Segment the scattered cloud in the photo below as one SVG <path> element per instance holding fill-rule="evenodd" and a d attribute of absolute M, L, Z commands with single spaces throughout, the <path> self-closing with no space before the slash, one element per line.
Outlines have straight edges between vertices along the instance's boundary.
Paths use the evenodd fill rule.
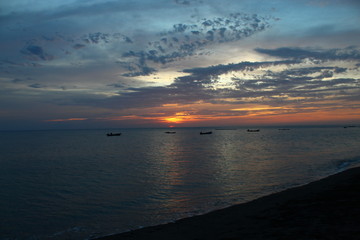
<path fill-rule="evenodd" d="M 35 83 L 33 84 L 28 85 L 29 87 L 34 88 L 43 88 L 47 86 L 37 83 Z"/>
<path fill-rule="evenodd" d="M 201 3 L 204 1 L 200 0 L 174 0 L 175 3 L 181 5 L 190 5 L 196 3 Z"/>
<path fill-rule="evenodd" d="M 21 53 L 26 56 L 31 60 L 36 61 L 38 60 L 49 61 L 54 59 L 54 56 L 44 51 L 45 50 L 41 47 L 36 45 L 28 45 L 28 46 L 21 50 Z"/>
<path fill-rule="evenodd" d="M 160 33 L 158 39 L 153 41 L 148 42 L 148 46 L 144 49 L 139 51 L 131 51 L 125 52 L 122 56 L 125 60 L 130 65 L 134 72 L 130 74 L 128 73 L 124 76 L 131 76 L 148 75 L 156 71 L 148 66 L 149 62 L 163 65 L 169 63 L 183 59 L 190 56 L 201 55 L 208 51 L 206 48 L 210 45 L 237 41 L 241 39 L 249 37 L 254 34 L 262 31 L 269 27 L 272 17 L 262 17 L 255 14 L 251 15 L 240 13 L 235 13 L 225 17 L 219 17 L 211 19 L 204 18 L 195 23 L 189 24 L 184 23 L 174 24 L 172 29 L 168 31 Z"/>
<path fill-rule="evenodd" d="M 77 119 L 85 120 L 90 125 L 101 119 L 120 120 L 130 125 L 137 120 L 167 122 L 206 121 L 224 119 L 237 119 L 285 115 L 340 111 L 349 119 L 360 118 L 358 113 L 360 90 L 359 76 L 360 68 L 360 51 L 358 43 L 360 38 L 359 17 L 356 1 L 287 1 L 282 3 L 271 1 L 226 1 L 220 4 L 216 0 L 130 1 L 83 1 L 71 0 L 59 3 L 46 1 L 33 6 L 21 0 L 4 2 L 0 16 L 0 98 L 1 112 L 4 116 L 22 116 L 25 109 L 37 109 L 36 117 L 31 114 L 16 119 L 49 119 L 70 124 Z M 7 123 L 13 122 L 9 117 Z"/>
<path fill-rule="evenodd" d="M 289 59 L 307 59 L 305 58 L 324 61 L 347 60 L 353 60 L 357 61 L 360 60 L 360 51 L 356 46 L 351 46 L 343 49 L 328 49 L 326 50 L 322 49 L 302 48 L 297 48 L 285 47 L 274 49 L 265 49 L 259 48 L 255 49 L 257 52 L 271 56 Z"/>

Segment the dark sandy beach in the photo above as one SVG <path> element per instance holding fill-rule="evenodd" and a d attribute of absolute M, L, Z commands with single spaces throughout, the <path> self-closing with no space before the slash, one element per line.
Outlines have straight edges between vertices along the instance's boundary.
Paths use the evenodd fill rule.
<path fill-rule="evenodd" d="M 305 240 L 322 239 L 360 239 L 360 169 L 359 166 L 312 183 L 260 198 L 247 203 L 237 205 L 202 215 L 179 220 L 173 223 L 146 228 L 101 238 L 103 240 L 123 239 L 150 240 L 174 240 L 178 239 L 185 240 L 217 239 L 226 240 L 283 239 L 301 239 Z"/>

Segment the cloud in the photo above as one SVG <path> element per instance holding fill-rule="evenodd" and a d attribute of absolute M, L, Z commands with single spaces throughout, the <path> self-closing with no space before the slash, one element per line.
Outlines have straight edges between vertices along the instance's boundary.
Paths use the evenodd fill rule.
<path fill-rule="evenodd" d="M 45 122 L 60 122 L 75 121 L 84 121 L 89 119 L 87 118 L 69 118 L 67 119 L 57 119 L 45 120 Z"/>
<path fill-rule="evenodd" d="M 84 43 L 89 44 L 104 44 L 114 42 L 118 42 L 133 43 L 133 41 L 127 36 L 123 34 L 116 32 L 118 33 L 111 33 L 113 34 L 107 33 L 98 32 L 94 33 L 89 33 L 82 36 L 81 39 Z"/>
<path fill-rule="evenodd" d="M 175 3 L 181 5 L 190 5 L 196 3 L 201 3 L 204 1 L 200 0 L 174 0 Z"/>
<path fill-rule="evenodd" d="M 77 33 L 73 34 L 69 34 L 57 32 L 53 33 L 43 33 L 37 38 L 32 38 L 26 42 L 26 46 L 21 49 L 20 53 L 26 57 L 27 62 L 18 58 L 15 62 L 20 65 L 30 64 L 30 61 L 46 61 L 57 60 L 57 62 L 69 62 L 73 59 L 80 61 L 84 60 L 88 62 L 92 61 L 95 57 L 99 60 L 99 56 L 108 62 L 112 61 L 117 62 L 127 71 L 122 75 L 128 77 L 147 76 L 158 71 L 158 68 L 166 64 L 185 59 L 185 58 L 209 53 L 211 45 L 229 42 L 234 42 L 253 35 L 266 29 L 271 25 L 272 17 L 263 17 L 255 14 L 251 15 L 242 13 L 235 13 L 223 17 L 192 19 L 191 24 L 186 22 L 173 24 L 172 28 L 164 31 L 160 31 L 155 29 L 145 33 L 149 41 L 144 44 L 144 37 L 140 38 L 134 34 L 131 36 L 122 32 L 91 32 L 83 34 Z M 53 23 L 48 22 L 51 25 L 45 25 L 48 29 Z M 91 48 L 85 48 L 87 46 L 91 46 Z"/>
<path fill-rule="evenodd" d="M 195 23 L 191 24 L 182 23 L 174 24 L 172 29 L 159 34 L 158 40 L 150 41 L 145 49 L 138 51 L 131 51 L 125 52 L 122 56 L 125 62 L 131 63 L 136 74 L 127 74 L 127 76 L 139 76 L 144 72 L 144 75 L 148 75 L 149 71 L 141 71 L 142 68 L 148 69 L 148 64 L 151 63 L 162 64 L 162 65 L 183 59 L 191 56 L 204 54 L 206 47 L 215 44 L 237 41 L 241 39 L 246 38 L 256 33 L 264 30 L 270 26 L 271 17 L 262 17 L 255 14 L 251 15 L 240 13 L 231 14 L 227 17 L 219 17 L 211 19 L 204 18 Z"/>
<path fill-rule="evenodd" d="M 80 49 L 86 47 L 86 45 L 82 44 L 77 44 L 73 45 L 73 48 L 76 49 Z"/>
<path fill-rule="evenodd" d="M 90 17 L 107 14 L 105 15 L 109 15 L 119 13 L 125 13 L 129 11 L 139 11 L 145 8 L 148 9 L 160 7 L 164 4 L 154 4 L 154 2 L 149 3 L 136 1 L 129 1 L 125 2 L 121 1 L 103 1 L 95 3 L 92 1 L 77 1 L 67 4 L 58 4 L 53 1 L 52 3 L 42 8 L 37 6 L 33 7 L 26 3 L 21 7 L 13 7 L 11 12 L 0 14 L 0 22 L 12 21 L 14 18 L 19 19 L 31 20 L 48 21 L 74 17 Z"/>
<path fill-rule="evenodd" d="M 233 71 L 252 71 L 255 69 L 266 66 L 287 65 L 300 63 L 299 61 L 295 60 L 286 60 L 284 61 L 279 61 L 257 62 L 246 62 L 226 64 L 226 65 L 221 64 L 214 66 L 200 68 L 184 69 L 183 72 L 190 73 L 197 76 L 216 76 L 227 73 Z"/>
<path fill-rule="evenodd" d="M 56 32 L 51 34 L 49 33 L 26 40 L 23 47 L 15 48 L 21 44 L 19 41 L 9 46 L 15 49 L 5 48 L 2 57 L 7 60 L 0 60 L 0 68 L 19 67 L 38 67 L 42 65 L 38 62 L 48 62 L 53 61 L 57 63 L 80 63 L 85 60 L 88 63 L 96 60 L 93 59 L 97 58 L 98 63 L 102 57 L 102 61 L 113 62 L 121 56 L 121 49 L 125 49 L 132 44 L 131 38 L 119 32 L 111 33 L 98 32 L 92 33 L 74 35 L 62 34 Z M 10 56 L 6 56 L 7 52 L 9 52 Z M 46 66 L 50 66 L 49 62 Z M 146 72 L 146 68 L 142 71 Z"/>
<path fill-rule="evenodd" d="M 317 60 L 328 61 L 333 60 L 331 61 L 338 60 L 356 60 L 356 61 L 360 60 L 360 51 L 356 46 L 352 46 L 342 49 L 323 49 L 301 48 L 297 48 L 285 47 L 274 49 L 267 49 L 257 48 L 255 49 L 257 52 L 271 56 L 283 58 L 288 59 L 303 59 L 307 58 Z"/>
<path fill-rule="evenodd" d="M 6 60 L 2 60 L 4 61 L 0 61 L 0 68 L 3 67 L 9 66 L 12 67 L 41 67 L 42 65 L 38 63 L 30 62 L 23 62 L 23 63 Z"/>
<path fill-rule="evenodd" d="M 20 51 L 20 52 L 28 57 L 32 60 L 37 60 L 50 61 L 54 59 L 54 56 L 50 54 L 45 52 L 42 47 L 35 45 L 29 45 Z"/>
<path fill-rule="evenodd" d="M 45 110 L 53 111 L 52 116 L 42 119 L 68 119 L 77 114 L 67 113 L 69 109 L 78 109 L 84 117 L 96 116 L 87 113 L 98 110 L 99 116 L 105 114 L 141 115 L 145 117 L 165 111 L 169 112 L 177 110 L 194 114 L 238 115 L 242 112 L 228 109 L 241 109 L 241 104 L 256 103 L 274 105 L 273 109 L 291 104 L 299 108 L 305 105 L 328 104 L 354 106 L 360 95 L 358 78 L 360 52 L 358 46 L 343 48 L 342 46 L 357 45 L 359 29 L 356 23 L 355 1 L 331 1 L 320 10 L 307 1 L 291 2 L 281 4 L 267 1 L 256 4 L 252 1 L 226 1 L 222 4 L 214 0 L 106 1 L 45 1 L 33 6 L 22 0 L 6 2 L 0 14 L 0 37 L 1 43 L 0 78 L 2 106 L 10 105 L 6 109 L 14 108 L 16 99 L 17 105 L 30 109 L 28 105 L 44 106 L 44 114 L 49 115 Z M 255 14 L 247 14 L 237 11 L 248 11 Z M 268 14 L 276 14 L 277 19 Z M 306 47 L 292 47 L 288 46 L 310 46 Z"/>
<path fill-rule="evenodd" d="M 275 106 L 292 104 L 301 107 L 301 104 L 316 104 L 326 100 L 330 102 L 342 99 L 353 99 L 360 100 L 360 79 L 345 76 L 352 75 L 356 68 L 332 66 L 330 61 L 328 66 L 324 66 L 318 62 L 308 62 L 304 59 L 294 57 L 288 60 L 256 62 L 243 62 L 228 64 L 221 64 L 209 67 L 184 69 L 183 72 L 190 74 L 176 78 L 172 84 L 160 87 L 149 87 L 127 88 L 127 92 L 120 95 L 97 101 L 98 106 L 121 109 L 130 108 L 138 108 L 157 107 L 167 104 L 193 104 L 198 102 L 216 104 L 227 104 L 264 103 Z M 333 50 L 323 50 L 318 59 L 330 59 L 335 61 L 341 59 L 352 61 L 356 55 L 346 53 L 347 49 L 336 49 L 336 56 Z M 221 85 L 221 77 L 226 77 L 227 85 Z"/>
<path fill-rule="evenodd" d="M 47 86 L 44 85 L 39 83 L 36 83 L 28 85 L 29 87 L 34 88 L 43 88 Z"/>
<path fill-rule="evenodd" d="M 122 76 L 127 77 L 147 76 L 152 74 L 158 71 L 154 68 L 148 67 L 147 65 L 143 64 L 142 65 L 138 64 L 137 66 L 137 70 L 139 71 L 134 71 L 127 73 L 122 74 Z"/>

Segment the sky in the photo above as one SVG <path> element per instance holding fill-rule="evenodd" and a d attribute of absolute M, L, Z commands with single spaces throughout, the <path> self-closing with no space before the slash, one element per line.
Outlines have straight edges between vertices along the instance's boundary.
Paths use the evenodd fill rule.
<path fill-rule="evenodd" d="M 236 126 L 360 124 L 360 1 L 356 0 L 124 0 L 11 0 L 0 0 L 0 130 L 102 128 L 151 127 Z"/>

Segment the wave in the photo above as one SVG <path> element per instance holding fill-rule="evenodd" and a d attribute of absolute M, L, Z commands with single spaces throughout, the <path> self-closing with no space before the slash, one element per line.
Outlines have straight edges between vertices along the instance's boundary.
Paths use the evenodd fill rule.
<path fill-rule="evenodd" d="M 354 156 L 356 157 L 346 159 L 338 160 L 337 159 L 336 164 L 337 172 L 340 172 L 350 168 L 355 167 L 359 165 L 360 165 L 360 156 Z"/>

